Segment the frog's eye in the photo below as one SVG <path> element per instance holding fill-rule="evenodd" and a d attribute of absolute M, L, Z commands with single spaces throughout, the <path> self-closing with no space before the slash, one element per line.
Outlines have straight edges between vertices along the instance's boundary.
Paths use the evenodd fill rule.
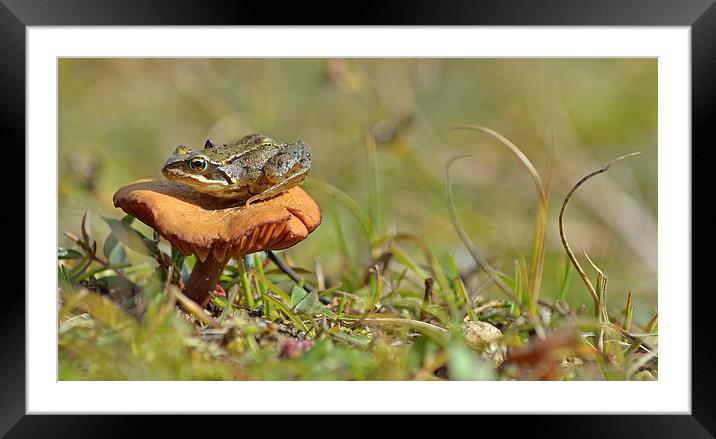
<path fill-rule="evenodd" d="M 207 167 L 207 163 L 205 159 L 200 157 L 195 157 L 190 160 L 189 165 L 192 170 L 197 171 L 202 171 L 206 169 Z"/>

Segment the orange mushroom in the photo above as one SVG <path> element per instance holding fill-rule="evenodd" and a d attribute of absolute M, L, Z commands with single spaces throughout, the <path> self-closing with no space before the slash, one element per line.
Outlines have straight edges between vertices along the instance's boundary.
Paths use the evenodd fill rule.
<path fill-rule="evenodd" d="M 184 289 L 186 296 L 203 305 L 207 301 L 229 259 L 260 251 L 284 249 L 292 246 L 306 238 L 321 223 L 321 211 L 316 202 L 301 188 L 295 187 L 275 197 L 246 206 L 229 200 L 219 199 L 197 192 L 187 186 L 170 181 L 150 180 L 139 180 L 119 189 L 113 197 L 114 205 L 151 227 L 186 255 L 196 254 L 197 261 Z"/>

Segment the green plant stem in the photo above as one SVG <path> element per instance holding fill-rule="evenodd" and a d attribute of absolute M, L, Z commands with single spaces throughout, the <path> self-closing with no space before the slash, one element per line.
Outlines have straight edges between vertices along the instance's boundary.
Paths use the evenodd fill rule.
<path fill-rule="evenodd" d="M 245 266 L 245 262 L 244 258 L 238 258 L 237 263 L 240 276 L 240 282 L 241 288 L 245 298 L 247 306 L 252 309 L 254 308 L 255 304 L 248 277 Z"/>
<path fill-rule="evenodd" d="M 255 284 L 260 298 L 261 298 L 263 305 L 263 312 L 265 317 L 271 319 L 272 309 L 271 304 L 263 299 L 267 289 L 265 285 L 258 276 L 254 276 L 255 280 Z M 258 253 L 254 253 L 253 257 L 253 261 L 254 269 L 256 273 L 263 277 L 264 274 L 262 261 Z"/>

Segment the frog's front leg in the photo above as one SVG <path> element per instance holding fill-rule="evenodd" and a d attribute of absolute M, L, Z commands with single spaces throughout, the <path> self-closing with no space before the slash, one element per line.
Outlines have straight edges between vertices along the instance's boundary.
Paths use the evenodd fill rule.
<path fill-rule="evenodd" d="M 305 152 L 304 144 L 292 144 L 282 152 L 269 159 L 264 167 L 263 172 L 262 184 L 255 193 L 255 195 L 251 197 L 246 201 L 246 205 L 256 201 L 262 200 L 279 194 L 299 184 L 304 180 L 311 165 L 311 159 L 310 152 Z"/>
<path fill-rule="evenodd" d="M 297 174 L 274 185 L 251 197 L 247 200 L 245 205 L 247 206 L 253 202 L 267 199 L 286 191 L 291 188 L 301 183 L 305 179 L 308 169 L 304 169 L 300 174 Z"/>

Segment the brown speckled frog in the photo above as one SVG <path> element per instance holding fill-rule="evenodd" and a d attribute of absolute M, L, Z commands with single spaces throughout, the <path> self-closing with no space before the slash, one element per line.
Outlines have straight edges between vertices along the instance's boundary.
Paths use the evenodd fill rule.
<path fill-rule="evenodd" d="M 174 152 L 163 164 L 162 173 L 167 179 L 188 185 L 197 191 L 220 198 L 244 201 L 248 204 L 275 196 L 303 182 L 311 166 L 312 160 L 312 153 L 309 145 L 301 141 L 282 143 L 261 134 L 249 134 L 232 143 L 219 146 L 207 140 L 202 150 L 194 151 L 183 145 L 178 146 Z"/>

